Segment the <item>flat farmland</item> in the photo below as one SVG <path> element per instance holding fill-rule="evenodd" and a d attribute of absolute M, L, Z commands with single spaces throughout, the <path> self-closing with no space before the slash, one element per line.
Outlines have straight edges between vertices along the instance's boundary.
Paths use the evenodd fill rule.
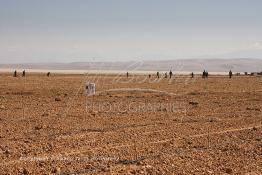
<path fill-rule="evenodd" d="M 234 76 L 231 80 L 226 76 L 211 76 L 207 79 L 203 79 L 199 76 L 192 78 L 188 76 L 175 76 L 171 78 L 157 78 L 153 76 L 149 78 L 145 75 L 130 75 L 128 78 L 124 75 L 52 75 L 48 77 L 43 74 L 28 74 L 24 77 L 13 77 L 8 73 L 0 75 L 0 174 L 117 174 L 253 174 L 262 174 L 262 77 L 256 76 Z M 96 83 L 96 95 L 88 96 L 85 91 L 85 86 L 88 81 Z"/>

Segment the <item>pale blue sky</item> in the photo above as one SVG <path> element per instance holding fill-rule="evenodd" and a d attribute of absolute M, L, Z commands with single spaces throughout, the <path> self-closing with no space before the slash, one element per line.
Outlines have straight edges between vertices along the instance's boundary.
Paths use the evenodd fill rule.
<path fill-rule="evenodd" d="M 251 57 L 262 58 L 262 0 L 257 0 L 0 0 L 0 63 L 15 62 L 64 62 L 87 61 L 113 61 L 136 60 L 193 58 L 204 57 Z"/>

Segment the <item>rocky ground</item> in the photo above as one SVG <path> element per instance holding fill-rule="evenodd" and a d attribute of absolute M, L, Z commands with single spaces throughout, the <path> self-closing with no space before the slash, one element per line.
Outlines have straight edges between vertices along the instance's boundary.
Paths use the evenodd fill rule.
<path fill-rule="evenodd" d="M 225 76 L 210 76 L 207 80 L 200 77 L 192 79 L 188 76 L 177 76 L 171 79 L 158 79 L 152 76 L 149 80 L 147 76 L 130 76 L 130 77 L 110 75 L 54 75 L 50 77 L 40 74 L 28 74 L 25 78 L 21 77 L 15 78 L 8 74 L 1 74 L 0 79 L 0 174 L 61 174 L 65 175 L 74 174 L 242 174 L 253 175 L 262 174 L 262 77 L 241 76 L 230 79 Z M 85 92 L 85 84 L 88 81 L 96 82 L 96 96 L 87 96 Z"/>

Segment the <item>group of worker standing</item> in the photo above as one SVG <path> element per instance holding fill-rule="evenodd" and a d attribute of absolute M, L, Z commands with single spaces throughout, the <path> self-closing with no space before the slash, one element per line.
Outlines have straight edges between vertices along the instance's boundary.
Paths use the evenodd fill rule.
<path fill-rule="evenodd" d="M 17 77 L 18 75 L 17 71 L 15 70 L 13 74 L 13 77 Z M 27 71 L 23 70 L 22 75 L 22 77 L 25 77 L 26 76 L 26 72 Z M 49 77 L 51 74 L 49 71 L 46 75 Z"/>
<path fill-rule="evenodd" d="M 168 78 L 168 77 L 171 79 L 173 75 L 173 73 L 170 69 L 169 73 L 169 77 L 168 74 L 166 71 L 164 74 L 164 78 Z M 209 75 L 208 71 L 204 70 L 202 74 L 202 78 L 206 79 L 206 77 L 207 79 Z M 232 78 L 233 74 L 231 70 L 229 72 L 229 78 Z M 159 80 L 160 76 L 160 73 L 158 72 L 156 74 L 156 76 Z M 192 79 L 193 77 L 194 79 L 194 72 L 193 72 L 190 74 Z M 129 72 L 126 73 L 127 79 L 129 76 Z M 148 77 L 151 78 L 151 74 L 149 74 Z"/>

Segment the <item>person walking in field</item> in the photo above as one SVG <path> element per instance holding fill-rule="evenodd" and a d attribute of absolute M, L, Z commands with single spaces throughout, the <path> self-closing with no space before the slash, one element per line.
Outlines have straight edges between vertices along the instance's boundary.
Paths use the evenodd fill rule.
<path fill-rule="evenodd" d="M 170 80 L 171 79 L 173 74 L 171 70 L 170 69 L 169 76 Z"/>
<path fill-rule="evenodd" d="M 194 78 L 194 73 L 192 71 L 191 76 L 191 78 Z"/>
<path fill-rule="evenodd" d="M 157 77 L 159 80 L 160 77 L 159 72 L 157 72 Z"/>
<path fill-rule="evenodd" d="M 22 75 L 24 78 L 26 73 L 25 72 L 25 69 L 22 74 Z"/>
<path fill-rule="evenodd" d="M 229 78 L 231 79 L 233 74 L 231 70 L 229 72 Z"/>
<path fill-rule="evenodd" d="M 47 75 L 47 77 L 50 77 L 50 72 L 48 72 Z"/>
<path fill-rule="evenodd" d="M 206 78 L 206 71 L 204 69 L 202 76 L 202 78 Z"/>
<path fill-rule="evenodd" d="M 209 75 L 207 71 L 204 70 L 202 77 L 203 78 L 208 78 L 208 74 Z"/>
<path fill-rule="evenodd" d="M 129 77 L 129 73 L 127 71 L 126 75 L 127 79 Z"/>
<path fill-rule="evenodd" d="M 17 71 L 15 69 L 13 76 L 13 77 L 17 77 Z"/>

